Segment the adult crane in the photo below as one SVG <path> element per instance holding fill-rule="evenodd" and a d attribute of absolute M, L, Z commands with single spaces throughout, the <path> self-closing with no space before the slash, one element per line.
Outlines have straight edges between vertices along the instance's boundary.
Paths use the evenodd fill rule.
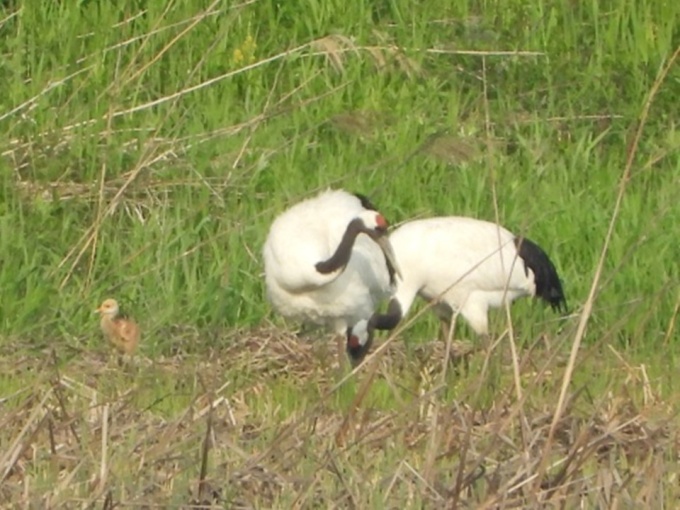
<path fill-rule="evenodd" d="M 366 197 L 341 190 L 328 190 L 294 205 L 277 217 L 271 225 L 263 250 L 267 294 L 273 308 L 283 316 L 326 327 L 340 336 L 339 347 L 344 346 L 347 331 L 359 321 L 370 318 L 380 302 L 390 296 L 399 270 L 387 233 L 388 224 L 384 217 Z"/>
<path fill-rule="evenodd" d="M 360 362 L 370 348 L 375 330 L 392 330 L 408 312 L 417 295 L 429 302 L 434 301 L 433 308 L 443 321 L 449 321 L 454 313 L 459 313 L 477 334 L 484 337 L 488 335 L 488 309 L 500 307 L 523 296 L 531 296 L 543 299 L 556 311 L 566 311 L 566 301 L 561 282 L 555 266 L 543 249 L 529 239 L 516 236 L 506 229 L 494 223 L 467 217 L 450 216 L 421 219 L 408 222 L 395 229 L 390 236 L 390 241 L 402 271 L 402 276 L 390 301 L 386 313 L 377 312 L 369 318 L 357 322 L 347 333 L 347 350 L 354 363 Z"/>

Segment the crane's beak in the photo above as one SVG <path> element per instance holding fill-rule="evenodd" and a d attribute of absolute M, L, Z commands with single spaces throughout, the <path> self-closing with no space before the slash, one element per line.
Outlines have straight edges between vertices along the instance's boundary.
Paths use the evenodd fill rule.
<path fill-rule="evenodd" d="M 94 310 L 93 313 L 101 313 L 101 308 L 98 308 Z"/>
<path fill-rule="evenodd" d="M 399 278 L 403 280 L 402 274 L 399 267 L 394 251 L 388 237 L 386 236 L 381 236 L 376 241 L 382 250 L 387 260 L 388 264 L 392 267 Z"/>

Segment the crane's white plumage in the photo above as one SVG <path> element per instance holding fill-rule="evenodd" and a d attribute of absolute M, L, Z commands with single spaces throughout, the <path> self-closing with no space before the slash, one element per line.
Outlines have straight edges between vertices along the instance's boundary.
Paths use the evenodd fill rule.
<path fill-rule="evenodd" d="M 355 358 L 362 358 L 370 346 L 374 329 L 393 329 L 408 311 L 417 295 L 436 303 L 433 307 L 441 318 L 448 320 L 454 311 L 458 311 L 478 335 L 488 335 L 488 308 L 497 308 L 522 296 L 537 296 L 549 302 L 553 308 L 559 310 L 567 307 L 560 281 L 554 266 L 543 250 L 530 240 L 517 237 L 504 228 L 490 222 L 466 217 L 437 217 L 408 222 L 396 229 L 389 237 L 403 274 L 386 314 L 377 313 L 368 320 L 361 321 L 348 334 L 348 349 Z"/>
<path fill-rule="evenodd" d="M 272 224 L 263 249 L 267 294 L 274 308 L 284 316 L 324 326 L 343 336 L 347 335 L 347 329 L 362 319 L 368 319 L 381 301 L 390 295 L 393 271 L 398 271 L 387 237 L 387 224 L 382 215 L 363 197 L 340 190 L 327 190 L 314 197 L 296 204 L 278 216 Z"/>

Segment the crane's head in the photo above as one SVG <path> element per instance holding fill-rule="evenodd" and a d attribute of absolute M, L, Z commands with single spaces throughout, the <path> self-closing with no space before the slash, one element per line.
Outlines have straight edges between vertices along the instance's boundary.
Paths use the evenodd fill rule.
<path fill-rule="evenodd" d="M 382 214 L 374 210 L 364 210 L 357 216 L 363 222 L 365 233 L 372 237 L 378 237 L 386 235 L 389 224 Z"/>
<path fill-rule="evenodd" d="M 103 315 L 108 316 L 112 318 L 117 316 L 119 312 L 119 305 L 115 299 L 107 299 L 102 302 L 99 308 L 95 309 L 95 313 L 99 313 Z"/>
<path fill-rule="evenodd" d="M 351 361 L 352 365 L 356 366 L 362 362 L 372 344 L 373 340 L 373 329 L 369 325 L 369 321 L 362 319 L 353 326 L 352 326 L 347 329 L 347 344 L 346 349 Z"/>
<path fill-rule="evenodd" d="M 367 235 L 376 242 L 383 252 L 388 264 L 401 279 L 402 275 L 398 265 L 394 251 L 387 235 L 389 224 L 382 214 L 374 210 L 365 210 L 358 215 L 358 219 L 362 222 L 362 226 L 361 231 Z"/>

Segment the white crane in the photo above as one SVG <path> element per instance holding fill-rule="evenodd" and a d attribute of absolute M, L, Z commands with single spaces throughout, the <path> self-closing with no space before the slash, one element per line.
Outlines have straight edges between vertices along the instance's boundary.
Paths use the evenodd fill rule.
<path fill-rule="evenodd" d="M 553 263 L 540 247 L 528 239 L 516 236 L 497 224 L 473 218 L 451 216 L 427 218 L 408 222 L 397 228 L 389 238 L 402 271 L 402 277 L 384 315 L 377 312 L 369 319 L 358 322 L 347 334 L 347 350 L 354 363 L 360 362 L 370 348 L 375 330 L 392 330 L 407 313 L 417 294 L 429 302 L 434 301 L 433 308 L 442 321 L 449 322 L 453 313 L 459 313 L 477 334 L 484 337 L 488 335 L 488 308 L 497 308 L 522 296 L 533 296 L 545 300 L 556 311 L 566 311 L 566 302 L 560 279 Z"/>
<path fill-rule="evenodd" d="M 340 336 L 339 348 L 343 348 L 348 329 L 362 319 L 369 319 L 381 301 L 390 296 L 393 290 L 394 277 L 399 271 L 387 234 L 387 221 L 365 197 L 338 190 L 329 189 L 314 197 L 295 204 L 276 218 L 271 227 L 263 249 L 267 295 L 275 310 L 284 316 L 327 327 Z"/>

